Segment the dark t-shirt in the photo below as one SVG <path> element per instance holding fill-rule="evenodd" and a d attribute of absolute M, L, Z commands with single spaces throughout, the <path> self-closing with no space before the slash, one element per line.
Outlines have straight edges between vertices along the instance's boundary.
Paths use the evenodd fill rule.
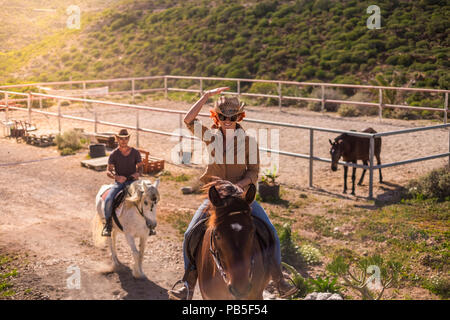
<path fill-rule="evenodd" d="M 116 174 L 121 176 L 128 177 L 137 172 L 136 165 L 142 161 L 142 159 L 139 151 L 131 147 L 131 150 L 128 156 L 124 156 L 117 147 L 110 155 L 108 160 L 108 164 L 114 164 Z"/>

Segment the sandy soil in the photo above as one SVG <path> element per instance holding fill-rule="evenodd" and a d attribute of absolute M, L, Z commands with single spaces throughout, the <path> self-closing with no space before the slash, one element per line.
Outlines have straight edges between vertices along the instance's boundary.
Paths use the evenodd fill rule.
<path fill-rule="evenodd" d="M 0 186 L 0 253 L 10 252 L 21 256 L 26 266 L 22 271 L 26 276 L 22 286 L 30 285 L 37 294 L 31 298 L 75 299 L 167 299 L 167 291 L 182 275 L 183 267 L 180 236 L 164 219 L 159 219 L 157 235 L 149 238 L 144 263 L 147 280 L 136 280 L 132 278 L 130 268 L 132 261 L 129 248 L 121 236 L 118 244 L 119 257 L 125 266 L 120 273 L 108 273 L 109 255 L 107 250 L 93 247 L 90 232 L 90 222 L 95 212 L 94 200 L 100 185 L 111 182 L 104 172 L 97 172 L 81 167 L 79 162 L 87 157 L 85 151 L 74 156 L 60 157 L 54 147 L 38 148 L 0 137 L 0 179 L 4 182 Z M 370 126 L 379 132 L 424 125 L 430 123 L 385 120 L 381 123 L 375 118 L 347 119 L 289 108 L 280 113 L 277 108 L 247 107 L 248 118 L 267 119 L 314 126 L 349 130 L 353 129 L 360 130 Z M 390 162 L 448 151 L 448 132 L 443 129 L 404 135 L 391 136 L 383 140 L 382 162 Z M 339 198 L 343 201 L 362 201 L 367 195 L 367 175 L 365 185 L 356 189 L 357 197 L 342 196 L 342 169 L 332 174 L 328 164 L 314 162 L 314 180 L 315 188 L 309 191 Z M 392 195 L 391 191 L 419 174 L 446 163 L 446 158 L 386 169 L 383 174 L 386 184 L 375 184 L 374 194 L 380 199 Z M 181 196 L 179 183 L 169 181 L 160 185 L 161 199 L 157 216 L 162 218 L 177 210 L 193 212 L 201 201 L 202 195 Z M 280 181 L 295 188 L 308 189 L 308 161 L 280 156 Z M 280 149 L 288 151 L 309 154 L 309 132 L 305 130 L 282 128 L 280 132 Z M 140 145 L 155 156 L 170 160 L 170 151 L 177 142 L 165 136 L 140 133 Z M 179 125 L 179 116 L 140 111 L 140 126 L 157 130 L 174 131 Z M 101 120 L 136 125 L 136 111 L 107 106 L 95 106 Z M 315 154 L 320 157 L 328 157 L 328 138 L 335 138 L 334 134 L 315 132 Z M 57 132 L 58 126 L 56 118 L 33 114 L 32 120 L 42 132 L 49 131 Z M 67 289 L 66 282 L 70 275 L 66 269 L 71 266 L 78 266 L 81 271 L 81 289 Z M 145 102 L 150 106 L 185 110 L 190 106 L 184 103 L 162 100 Z M 63 112 L 73 115 L 93 117 L 93 107 L 69 106 Z M 183 167 L 167 164 L 167 169 L 172 172 L 183 172 L 198 176 L 203 166 Z M 94 131 L 93 125 L 71 120 L 62 120 L 63 131 L 76 127 L 84 127 L 86 131 Z M 26 119 L 27 115 L 23 112 L 10 112 L 10 118 Z M 98 132 L 117 132 L 117 128 L 100 126 Z M 265 127 L 247 123 L 244 128 L 261 128 Z M 378 174 L 374 174 L 374 182 L 378 182 Z"/>

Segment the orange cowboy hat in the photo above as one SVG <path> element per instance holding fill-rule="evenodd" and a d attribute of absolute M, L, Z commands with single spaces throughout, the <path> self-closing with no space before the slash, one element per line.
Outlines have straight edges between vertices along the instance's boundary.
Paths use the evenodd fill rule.
<path fill-rule="evenodd" d="M 240 114 L 244 112 L 244 110 L 245 102 L 240 102 L 238 98 L 234 97 L 230 97 L 220 96 L 218 100 L 214 103 L 214 106 L 213 111 L 217 113 L 217 114 L 221 114 L 227 117 L 231 117 L 237 114 Z"/>

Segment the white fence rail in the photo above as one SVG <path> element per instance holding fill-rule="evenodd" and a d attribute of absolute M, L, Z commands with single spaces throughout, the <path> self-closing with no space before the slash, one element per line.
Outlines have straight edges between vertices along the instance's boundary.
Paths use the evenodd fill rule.
<path fill-rule="evenodd" d="M 323 88 L 327 86 L 338 87 L 379 89 L 382 98 L 382 90 L 404 90 L 443 93 L 445 94 L 444 108 L 442 109 L 376 104 L 367 103 L 381 108 L 384 106 L 406 108 L 410 109 L 439 111 L 444 112 L 444 124 L 440 125 L 378 133 L 374 134 L 318 127 L 306 126 L 296 124 L 245 118 L 243 121 L 281 127 L 286 127 L 309 130 L 310 140 L 310 154 L 303 154 L 280 150 L 260 148 L 261 151 L 273 152 L 286 156 L 309 159 L 309 186 L 313 188 L 313 161 L 318 161 L 331 163 L 331 159 L 323 158 L 314 156 L 314 131 L 328 132 L 370 138 L 370 162 L 368 166 L 342 162 L 338 164 L 369 170 L 369 199 L 373 199 L 373 170 L 402 165 L 415 162 L 445 157 L 449 158 L 448 162 L 450 168 L 450 124 L 447 124 L 448 96 L 449 90 L 443 90 L 412 88 L 380 87 L 372 86 L 312 83 L 284 81 L 247 79 L 167 76 L 128 78 L 121 79 L 95 80 L 60 82 L 2 86 L 0 88 L 9 89 L 21 87 L 30 87 L 41 85 L 82 84 L 86 90 L 86 83 L 100 83 L 126 81 L 131 81 L 132 91 L 122 91 L 108 92 L 114 94 L 132 93 L 133 99 L 135 93 L 140 92 L 164 91 L 166 95 L 168 91 L 174 91 L 203 92 L 203 80 L 232 81 L 237 81 L 238 92 L 228 92 L 228 94 L 243 95 L 251 95 L 261 97 L 278 97 L 281 105 L 281 100 L 293 98 L 310 101 L 321 101 L 323 107 L 325 102 L 349 103 L 349 101 L 327 100 L 324 96 L 320 99 L 301 97 L 291 97 L 281 96 L 281 88 L 279 96 L 243 93 L 239 91 L 241 82 L 266 82 L 277 83 L 279 88 L 284 84 L 321 86 Z M 175 133 L 140 127 L 139 122 L 140 114 L 139 110 L 172 114 L 178 114 L 181 126 L 181 118 L 185 111 L 166 109 L 100 100 L 53 95 L 34 92 L 24 93 L 4 90 L 0 90 L 0 94 L 4 94 L 3 104 L 0 101 L 0 107 L 6 108 L 5 117 L 8 121 L 8 110 L 18 110 L 27 112 L 30 123 L 32 112 L 57 117 L 58 121 L 58 129 L 61 133 L 61 119 L 68 119 L 93 123 L 96 131 L 99 124 L 136 130 L 137 143 L 139 147 L 139 132 L 144 132 L 169 136 L 175 136 L 181 138 L 198 139 L 192 136 L 187 136 Z M 449 152 L 379 165 L 374 165 L 373 161 L 374 153 L 374 138 L 379 137 L 421 131 L 443 129 L 448 128 L 449 140 Z M 137 110 L 136 117 L 136 125 L 133 126 L 99 120 L 95 111 L 94 119 L 84 118 L 62 114 L 60 104 L 62 100 L 109 105 Z M 31 105 L 34 98 L 43 99 L 56 99 L 58 103 L 58 113 L 33 109 Z M 190 89 L 170 88 L 167 83 L 167 79 L 192 79 L 200 81 L 200 90 Z M 164 79 L 164 88 L 156 88 L 135 90 L 135 80 L 154 80 L 156 79 Z M 10 106 L 8 98 L 13 95 L 25 96 L 27 99 L 15 99 L 27 102 L 27 108 Z M 209 117 L 209 115 L 201 112 L 200 116 Z M 352 103 L 361 104 L 361 102 L 352 101 Z"/>
<path fill-rule="evenodd" d="M 326 103 L 351 104 L 364 107 L 377 107 L 380 120 L 382 119 L 384 108 L 405 109 L 415 111 L 429 111 L 443 113 L 443 121 L 445 125 L 448 121 L 448 94 L 450 90 L 383 86 L 343 84 L 306 82 L 271 80 L 235 78 L 211 77 L 179 76 L 165 75 L 163 76 L 134 77 L 99 80 L 87 80 L 35 83 L 8 85 L 0 86 L 0 89 L 8 89 L 41 86 L 81 85 L 84 91 L 83 96 L 85 99 L 89 94 L 87 84 L 108 84 L 120 82 L 129 83 L 130 90 L 114 91 L 109 91 L 110 95 L 127 93 L 132 95 L 133 103 L 136 93 L 145 93 L 159 91 L 163 91 L 167 99 L 168 91 L 173 91 L 199 93 L 203 93 L 204 89 L 204 81 L 227 81 L 236 82 L 237 92 L 224 92 L 224 94 L 243 96 L 271 98 L 278 99 L 279 108 L 281 109 L 283 100 L 293 100 L 321 102 L 321 110 L 324 111 Z M 417 92 L 423 92 L 439 94 L 443 94 L 443 99 L 442 108 L 423 107 L 385 103 L 383 90 L 387 90 Z M 328 88 L 367 89 L 378 90 L 378 103 L 361 101 L 327 99 L 325 89 Z M 282 86 L 291 86 L 306 87 L 308 86 L 321 88 L 321 97 L 317 98 L 293 96 L 287 96 L 282 94 Z M 277 95 L 269 94 L 241 92 L 241 83 L 268 83 L 277 85 Z M 199 89 L 194 89 L 169 87 L 168 80 L 193 80 L 199 82 Z M 136 83 L 151 80 L 164 80 L 164 87 L 141 89 L 136 89 Z"/>

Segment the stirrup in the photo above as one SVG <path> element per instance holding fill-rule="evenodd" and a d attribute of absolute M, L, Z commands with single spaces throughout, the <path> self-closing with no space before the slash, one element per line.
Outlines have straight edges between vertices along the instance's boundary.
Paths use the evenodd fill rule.
<path fill-rule="evenodd" d="M 277 284 L 277 290 L 280 297 L 280 298 L 285 299 L 293 295 L 298 292 L 298 288 L 296 287 L 295 283 L 291 277 L 289 276 L 285 277 L 283 274 L 283 276 L 281 279 Z M 280 282 L 283 281 L 290 281 L 293 287 L 289 290 L 283 294 L 281 293 L 280 286 Z"/>
<path fill-rule="evenodd" d="M 168 292 L 169 296 L 169 299 L 176 300 L 188 300 L 190 292 L 190 290 L 189 285 L 187 281 L 179 280 L 172 286 L 172 287 L 170 291 Z M 178 284 L 179 284 L 182 283 L 187 290 L 187 293 L 185 299 L 180 298 L 171 294 L 171 293 Z"/>

